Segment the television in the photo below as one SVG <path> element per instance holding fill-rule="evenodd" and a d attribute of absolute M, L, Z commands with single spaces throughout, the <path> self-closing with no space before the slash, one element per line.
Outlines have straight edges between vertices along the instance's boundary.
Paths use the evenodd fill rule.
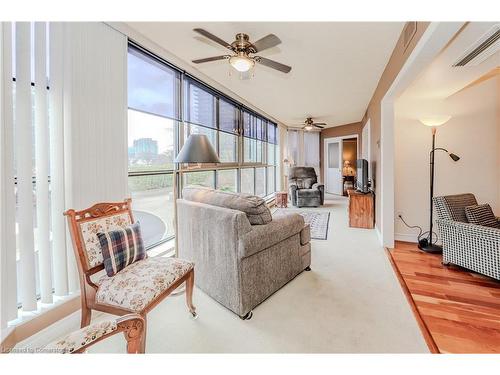
<path fill-rule="evenodd" d="M 369 191 L 368 170 L 368 161 L 365 159 L 357 159 L 356 164 L 356 190 L 363 193 L 368 193 L 370 190 Z"/>

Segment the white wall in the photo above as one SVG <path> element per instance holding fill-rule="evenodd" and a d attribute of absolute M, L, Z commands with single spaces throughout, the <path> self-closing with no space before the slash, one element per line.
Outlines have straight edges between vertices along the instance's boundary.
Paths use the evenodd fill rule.
<path fill-rule="evenodd" d="M 435 196 L 470 192 L 474 193 L 479 203 L 489 203 L 497 215 L 500 215 L 500 162 L 499 87 L 500 77 L 497 76 L 453 95 L 445 100 L 446 111 L 452 116 L 451 120 L 437 129 L 436 146 L 445 148 L 461 157 L 455 164 L 445 152 L 436 152 L 435 187 Z M 396 239 L 416 242 L 416 230 L 407 229 L 396 216 L 401 212 L 408 223 L 422 226 L 424 230 L 428 230 L 429 206 L 429 152 L 431 145 L 431 129 L 423 125 L 417 120 L 402 117 L 403 107 L 412 103 L 407 101 L 403 104 L 399 99 L 396 103 L 395 138 L 395 229 Z M 414 106 L 419 106 L 415 100 Z"/>

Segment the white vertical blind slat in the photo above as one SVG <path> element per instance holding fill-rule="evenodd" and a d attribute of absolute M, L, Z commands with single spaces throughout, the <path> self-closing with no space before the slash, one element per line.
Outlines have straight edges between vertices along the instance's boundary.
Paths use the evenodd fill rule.
<path fill-rule="evenodd" d="M 8 321 L 17 318 L 17 296 L 16 279 L 17 275 L 16 266 L 15 209 L 14 173 L 13 166 L 14 162 L 13 135 L 13 120 L 12 105 L 13 101 L 12 70 L 12 23 L 4 22 L 0 24 L 1 29 L 0 36 L 0 88 L 1 92 L 0 105 L 0 210 L 0 251 L 1 277 L 0 312 L 1 328 L 5 328 Z"/>
<path fill-rule="evenodd" d="M 54 293 L 59 296 L 68 294 L 67 258 L 66 253 L 66 234 L 65 221 L 63 216 L 65 199 L 64 184 L 64 149 L 63 144 L 64 140 L 63 119 L 63 27 L 62 23 L 50 23 L 50 27 L 49 31 L 50 37 L 50 72 L 49 93 L 50 149 L 51 203 L 52 246 L 54 283 Z"/>
<path fill-rule="evenodd" d="M 48 180 L 49 172 L 49 137 L 47 103 L 47 85 L 46 22 L 36 22 L 35 27 L 35 117 L 36 183 L 37 221 L 37 230 L 36 245 L 38 252 L 38 256 L 41 302 L 46 303 L 52 303 L 52 280 L 51 271 L 50 238 L 49 191 L 49 184 Z"/>
<path fill-rule="evenodd" d="M 92 107 L 82 100 L 77 105 L 73 105 L 74 98 L 73 91 L 73 82 L 80 77 L 72 75 L 73 61 L 79 61 L 81 56 L 75 56 L 76 51 L 78 51 L 79 41 L 75 39 L 74 29 L 82 27 L 81 22 L 71 26 L 66 23 L 63 26 L 63 33 L 64 37 L 62 50 L 64 51 L 63 82 L 63 91 L 64 95 L 63 108 L 64 140 L 64 172 L 65 208 L 75 208 L 73 199 L 74 189 L 74 179 L 73 154 L 87 147 L 86 143 L 78 141 L 74 141 L 73 122 L 72 120 L 74 111 Z M 79 288 L 78 272 L 72 243 L 69 235 L 66 236 L 67 268 L 68 292 L 72 293 L 77 291 Z M 93 134 L 96 134 L 93 128 L 86 129 Z M 79 74 L 83 76 L 83 70 Z M 88 155 L 89 159 L 92 156 Z"/>
<path fill-rule="evenodd" d="M 32 176 L 33 172 L 32 137 L 31 63 L 31 28 L 29 22 L 17 22 L 16 27 L 16 89 L 15 132 L 17 179 L 18 211 L 18 246 L 20 257 L 20 268 L 21 300 L 23 311 L 32 311 L 37 309 L 35 267 L 33 216 L 33 191 Z"/>

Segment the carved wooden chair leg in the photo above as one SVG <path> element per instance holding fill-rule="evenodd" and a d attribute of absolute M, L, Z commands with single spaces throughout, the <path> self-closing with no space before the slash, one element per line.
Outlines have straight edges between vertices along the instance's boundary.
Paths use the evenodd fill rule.
<path fill-rule="evenodd" d="M 140 341 L 140 350 L 137 352 L 140 353 L 145 353 L 146 348 L 146 344 L 147 326 L 147 321 L 145 313 L 143 316 L 142 314 L 143 322 L 143 326 L 142 333 Z"/>
<path fill-rule="evenodd" d="M 119 329 L 123 331 L 125 338 L 127 342 L 127 353 L 132 354 L 145 353 L 146 327 L 146 321 L 144 316 L 140 318 L 130 319 L 122 321 L 119 317 L 117 325 Z"/>
<path fill-rule="evenodd" d="M 192 298 L 193 300 L 194 279 L 194 270 L 191 270 L 188 277 L 186 281 L 186 302 L 189 310 L 193 317 L 193 318 L 197 318 L 196 308 L 193 304 Z"/>

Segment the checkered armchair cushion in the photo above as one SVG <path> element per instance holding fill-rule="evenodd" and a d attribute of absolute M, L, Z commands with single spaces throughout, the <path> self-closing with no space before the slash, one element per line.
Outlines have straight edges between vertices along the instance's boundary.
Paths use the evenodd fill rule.
<path fill-rule="evenodd" d="M 478 205 L 474 195 L 469 193 L 469 194 L 435 197 L 434 202 L 438 219 L 436 220 L 443 244 L 443 263 L 452 263 L 499 280 L 500 280 L 500 229 L 494 228 L 468 223 L 464 207 Z"/>

